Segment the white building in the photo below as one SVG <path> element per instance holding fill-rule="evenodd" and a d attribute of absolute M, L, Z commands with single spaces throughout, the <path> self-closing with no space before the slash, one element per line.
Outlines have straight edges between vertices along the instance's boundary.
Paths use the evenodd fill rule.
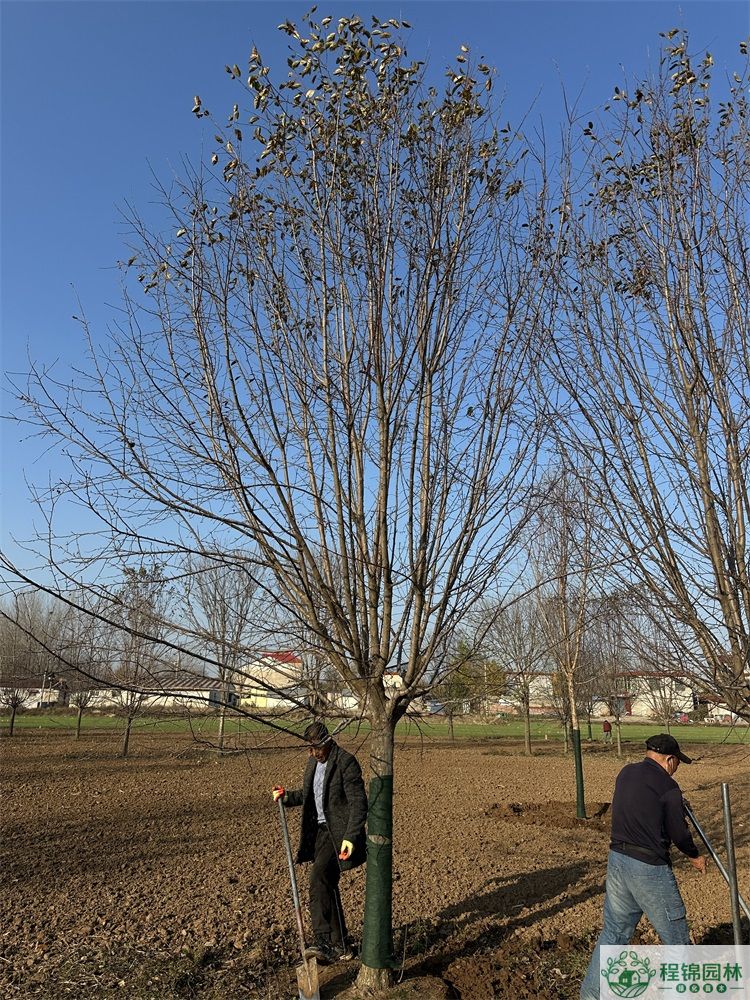
<path fill-rule="evenodd" d="M 290 710 L 308 702 L 308 690 L 304 680 L 303 663 L 301 657 L 295 653 L 287 651 L 261 652 L 257 658 L 242 668 L 238 684 L 240 703 L 242 707 L 267 710 Z"/>

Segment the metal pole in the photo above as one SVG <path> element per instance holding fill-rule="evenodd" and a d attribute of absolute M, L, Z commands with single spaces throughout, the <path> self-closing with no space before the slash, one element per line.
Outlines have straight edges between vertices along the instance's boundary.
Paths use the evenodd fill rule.
<path fill-rule="evenodd" d="M 721 874 L 729 886 L 729 876 L 721 860 L 717 854 L 688 804 L 684 803 L 685 812 L 692 823 Z M 750 920 L 750 909 L 744 899 L 738 892 L 738 900 L 740 905 Z"/>
<path fill-rule="evenodd" d="M 732 822 L 729 788 L 728 783 L 722 783 L 722 799 L 724 820 L 725 840 L 729 875 L 728 884 L 730 892 L 730 899 L 734 941 L 737 946 L 742 944 L 742 933 L 736 865 L 735 849 Z"/>
<path fill-rule="evenodd" d="M 288 829 L 282 798 L 280 797 L 278 801 L 282 833 L 289 872 L 298 934 L 302 953 L 304 960 L 305 940 L 303 922 L 300 902 Z"/>

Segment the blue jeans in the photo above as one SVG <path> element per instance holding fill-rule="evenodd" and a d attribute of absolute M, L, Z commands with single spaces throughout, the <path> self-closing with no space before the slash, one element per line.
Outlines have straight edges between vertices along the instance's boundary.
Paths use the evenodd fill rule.
<path fill-rule="evenodd" d="M 685 945 L 690 943 L 684 903 L 671 868 L 666 865 L 654 866 L 610 850 L 608 861 L 604 910 L 604 926 L 599 937 L 580 991 L 580 1000 L 598 1000 L 600 993 L 600 980 L 599 957 L 601 945 L 629 945 L 641 916 L 645 913 L 664 945 Z"/>

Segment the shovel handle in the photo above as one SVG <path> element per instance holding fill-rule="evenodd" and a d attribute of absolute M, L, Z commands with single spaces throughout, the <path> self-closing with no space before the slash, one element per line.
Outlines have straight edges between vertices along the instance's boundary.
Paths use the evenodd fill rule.
<path fill-rule="evenodd" d="M 306 964 L 304 953 L 306 948 L 305 941 L 304 928 L 298 889 L 285 810 L 283 803 L 283 797 L 279 797 L 278 801 L 281 826 L 290 878 L 292 894 L 295 910 L 295 915 L 303 962 Z"/>

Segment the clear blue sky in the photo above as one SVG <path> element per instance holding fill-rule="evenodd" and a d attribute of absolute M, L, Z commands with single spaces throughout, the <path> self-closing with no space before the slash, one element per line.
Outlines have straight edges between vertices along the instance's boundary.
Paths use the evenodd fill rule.
<path fill-rule="evenodd" d="M 279 2 L 51 2 L 0 0 L 2 47 L 1 333 L 3 370 L 15 374 L 27 369 L 27 352 L 38 362 L 57 362 L 62 374 L 82 356 L 81 330 L 72 318 L 81 303 L 98 337 L 115 317 L 119 300 L 117 260 L 127 257 L 119 209 L 128 201 L 148 220 L 155 197 L 152 172 L 166 182 L 185 156 L 193 160 L 210 155 L 209 134 L 190 112 L 195 93 L 217 115 L 228 113 L 240 92 L 223 70 L 226 63 L 244 65 L 254 43 L 265 60 L 285 71 L 286 37 L 275 29 L 282 20 L 299 18 L 309 5 Z M 355 2 L 346 5 L 319 3 L 317 14 L 401 17 L 412 23 L 409 55 L 428 59 L 438 73 L 464 43 L 498 69 L 500 86 L 507 94 L 507 115 L 513 122 L 536 99 L 532 120 L 543 119 L 547 135 L 557 136 L 562 113 L 561 89 L 579 100 L 583 114 L 605 102 L 626 74 L 644 75 L 656 61 L 661 31 L 684 26 L 691 32 L 691 49 L 706 48 L 714 55 L 716 75 L 737 66 L 738 43 L 750 33 L 749 5 L 742 0 L 685 0 L 681 3 L 640 0 L 445 2 Z M 2 492 L 0 496 L 0 546 L 17 556 L 10 538 L 30 535 L 33 516 L 24 477 L 43 484 L 64 467 L 60 461 L 5 420 L 0 425 L 2 452 Z M 3 391 L 2 413 L 13 410 L 12 398 Z"/>

